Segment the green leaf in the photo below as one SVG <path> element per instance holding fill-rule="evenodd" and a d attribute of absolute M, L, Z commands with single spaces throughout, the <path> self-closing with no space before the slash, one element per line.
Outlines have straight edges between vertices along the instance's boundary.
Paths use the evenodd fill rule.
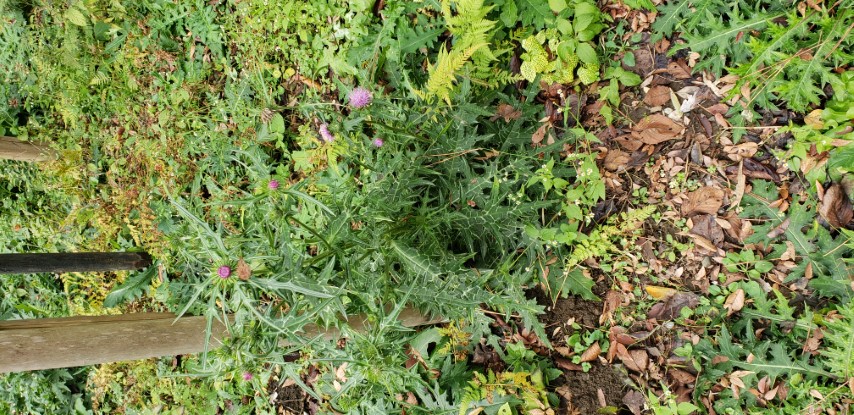
<path fill-rule="evenodd" d="M 506 27 L 510 28 L 514 27 L 518 19 L 518 9 L 514 0 L 509 0 L 503 5 L 501 13 L 499 17 L 502 22 Z M 443 26 L 442 28 L 439 28 L 440 32 L 444 30 Z"/>
<path fill-rule="evenodd" d="M 274 133 L 285 133 L 285 126 L 283 116 L 279 113 L 275 113 L 270 120 L 270 131 Z"/>
<path fill-rule="evenodd" d="M 551 287 L 553 301 L 560 297 L 565 297 L 570 294 L 577 295 L 586 300 L 600 300 L 592 291 L 594 283 L 593 279 L 584 276 L 581 269 L 577 267 L 564 276 L 558 268 L 553 269 L 549 274 L 549 283 Z"/>
<path fill-rule="evenodd" d="M 559 31 L 564 35 L 571 35 L 573 32 L 573 27 L 569 20 L 562 18 L 556 19 L 556 26 Z"/>
<path fill-rule="evenodd" d="M 553 12 L 558 13 L 562 12 L 567 6 L 566 0 L 549 0 L 548 2 L 550 7 Z"/>
<path fill-rule="evenodd" d="M 421 255 L 415 250 L 396 241 L 392 241 L 391 246 L 403 264 L 419 275 L 425 275 L 432 278 L 437 278 L 441 275 L 441 271 L 435 266 L 429 258 Z"/>
<path fill-rule="evenodd" d="M 74 8 L 69 8 L 64 14 L 65 19 L 75 25 L 79 26 L 84 27 L 88 25 L 88 21 L 81 11 Z"/>
<path fill-rule="evenodd" d="M 158 268 L 159 263 L 155 263 L 143 271 L 130 276 L 120 285 L 114 288 L 106 297 L 103 304 L 104 308 L 116 307 L 120 302 L 132 301 L 140 297 L 146 291 Z"/>
<path fill-rule="evenodd" d="M 576 53 L 580 61 L 586 64 L 591 65 L 598 65 L 598 58 L 597 54 L 595 50 L 589 43 L 585 42 L 580 42 L 576 50 Z"/>

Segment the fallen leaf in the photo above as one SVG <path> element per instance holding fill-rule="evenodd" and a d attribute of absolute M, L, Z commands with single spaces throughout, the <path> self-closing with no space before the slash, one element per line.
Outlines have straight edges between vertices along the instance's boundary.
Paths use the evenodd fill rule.
<path fill-rule="evenodd" d="M 645 371 L 649 361 L 647 353 L 643 350 L 626 350 L 624 346 L 618 344 L 618 350 L 617 354 L 620 359 L 627 368 L 634 371 L 639 372 Z"/>
<path fill-rule="evenodd" d="M 511 105 L 504 103 L 499 104 L 495 115 L 492 119 L 493 121 L 499 118 L 503 118 L 504 121 L 507 122 L 518 119 L 521 115 L 521 111 L 516 109 Z"/>
<path fill-rule="evenodd" d="M 840 184 L 834 183 L 825 191 L 823 196 L 820 201 L 818 210 L 821 216 L 834 228 L 843 228 L 847 226 L 854 217 L 854 208 L 848 196 Z"/>
<path fill-rule="evenodd" d="M 580 357 L 580 362 L 590 362 L 596 360 L 601 353 L 601 348 L 598 342 L 594 342 Z"/>
<path fill-rule="evenodd" d="M 687 79 L 691 78 L 690 71 L 685 67 L 676 62 L 671 62 L 668 66 L 665 72 L 673 76 L 677 79 Z"/>
<path fill-rule="evenodd" d="M 720 208 L 723 202 L 724 192 L 716 187 L 706 186 L 689 193 L 688 198 L 681 206 L 681 212 L 684 217 L 689 217 L 698 214 L 715 214 Z"/>
<path fill-rule="evenodd" d="M 571 362 L 570 360 L 560 357 L 554 357 L 554 361 L 557 367 L 565 370 L 578 371 L 583 371 L 582 366 Z"/>
<path fill-rule="evenodd" d="M 666 116 L 659 114 L 653 114 L 646 117 L 639 122 L 632 128 L 631 135 L 636 139 L 641 141 L 646 144 L 653 145 L 666 141 L 678 138 L 680 134 L 684 131 L 684 128 Z"/>
<path fill-rule="evenodd" d="M 643 413 L 643 409 L 646 403 L 646 399 L 644 395 L 637 391 L 632 389 L 627 392 L 624 396 L 622 400 L 623 404 L 635 415 L 640 415 Z"/>
<path fill-rule="evenodd" d="M 803 352 L 812 354 L 813 355 L 817 355 L 819 346 L 821 345 L 821 341 L 824 337 L 823 330 L 817 329 L 812 332 L 810 337 L 805 340 L 803 348 Z"/>
<path fill-rule="evenodd" d="M 739 289 L 732 293 L 728 295 L 724 303 L 724 307 L 727 311 L 727 316 L 730 316 L 736 312 L 740 311 L 744 307 L 745 299 L 745 293 L 743 289 L 739 288 Z"/>
<path fill-rule="evenodd" d="M 648 317 L 658 320 L 671 320 L 680 315 L 680 312 L 683 307 L 694 308 L 699 304 L 699 298 L 696 294 L 689 292 L 678 292 L 667 299 L 666 301 L 655 304 L 648 313 Z"/>
<path fill-rule="evenodd" d="M 617 172 L 621 172 L 625 171 L 630 160 L 630 155 L 627 153 L 619 149 L 614 149 L 607 152 L 603 165 L 606 170 Z"/>
<path fill-rule="evenodd" d="M 671 288 L 652 285 L 647 285 L 645 288 L 646 292 L 653 298 L 657 300 L 661 300 L 669 297 L 677 293 L 677 290 Z"/>
<path fill-rule="evenodd" d="M 670 95 L 671 89 L 668 87 L 663 85 L 659 85 L 651 88 L 647 92 L 643 100 L 643 102 L 650 106 L 662 106 L 670 101 Z"/>
<path fill-rule="evenodd" d="M 622 301 L 622 297 L 620 292 L 613 290 L 609 290 L 606 294 L 603 303 L 603 310 L 600 316 L 599 321 L 600 324 L 604 324 L 605 322 L 609 322 L 613 320 L 613 314 Z"/>
<path fill-rule="evenodd" d="M 532 135 L 532 141 L 534 144 L 538 144 L 542 142 L 548 129 L 550 125 L 546 123 L 540 126 Z"/>
<path fill-rule="evenodd" d="M 668 375 L 673 379 L 679 383 L 683 384 L 687 384 L 692 383 L 696 380 L 696 376 L 691 374 L 686 371 L 678 369 L 668 369 Z"/>
<path fill-rule="evenodd" d="M 237 263 L 236 270 L 237 275 L 240 280 L 247 281 L 251 276 L 252 272 L 251 267 L 247 264 L 243 258 L 239 258 Z"/>
<path fill-rule="evenodd" d="M 812 127 L 814 129 L 819 130 L 824 127 L 821 116 L 824 110 L 820 109 L 816 109 L 811 112 L 804 117 L 804 123 L 808 126 Z"/>
<path fill-rule="evenodd" d="M 790 218 L 788 217 L 784 220 L 777 226 L 768 232 L 766 235 L 769 239 L 773 239 L 778 237 L 784 234 L 790 224 Z"/>
<path fill-rule="evenodd" d="M 715 216 L 713 215 L 700 215 L 693 218 L 694 225 L 690 231 L 691 234 L 698 235 L 703 237 L 711 242 L 715 247 L 720 248 L 724 238 L 724 233 Z M 711 251 L 715 251 L 713 248 Z"/>
<path fill-rule="evenodd" d="M 743 174 L 748 177 L 751 178 L 773 181 L 778 184 L 780 183 L 780 177 L 773 169 L 751 158 L 743 158 Z M 738 167 L 734 166 L 730 166 L 725 169 L 725 172 L 729 175 L 736 174 Z"/>

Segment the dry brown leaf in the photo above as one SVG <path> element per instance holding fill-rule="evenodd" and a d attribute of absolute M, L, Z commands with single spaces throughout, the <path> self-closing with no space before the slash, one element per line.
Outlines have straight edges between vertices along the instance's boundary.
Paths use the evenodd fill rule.
<path fill-rule="evenodd" d="M 583 371 L 582 366 L 574 363 L 567 359 L 560 357 L 554 357 L 554 361 L 557 367 L 565 370 L 578 371 Z"/>
<path fill-rule="evenodd" d="M 647 92 L 643 100 L 643 102 L 650 106 L 662 106 L 670 101 L 670 97 L 671 89 L 668 87 L 663 85 L 659 85 L 651 88 Z"/>
<path fill-rule="evenodd" d="M 246 281 L 251 277 L 252 272 L 251 267 L 247 264 L 243 258 L 239 258 L 236 268 L 236 272 L 239 279 Z"/>
<path fill-rule="evenodd" d="M 773 239 L 778 237 L 784 234 L 790 224 L 790 218 L 788 217 L 777 226 L 767 233 L 766 235 L 769 239 Z"/>
<path fill-rule="evenodd" d="M 584 351 L 580 357 L 580 362 L 590 362 L 596 360 L 601 353 L 601 348 L 598 342 L 591 345 L 588 349 Z"/>
<path fill-rule="evenodd" d="M 502 117 L 504 121 L 507 122 L 518 119 L 521 115 L 521 111 L 517 110 L 512 106 L 505 103 L 499 104 L 495 115 L 492 119 L 495 120 Z"/>
<path fill-rule="evenodd" d="M 690 70 L 676 62 L 670 62 L 666 71 L 669 74 L 673 76 L 678 79 L 690 79 L 691 77 Z"/>
<path fill-rule="evenodd" d="M 635 390 L 631 389 L 625 395 L 622 400 L 623 404 L 635 415 L 641 415 L 645 406 L 646 402 L 646 398 L 642 393 Z"/>
<path fill-rule="evenodd" d="M 622 301 L 622 296 L 620 292 L 613 290 L 609 290 L 606 294 L 603 303 L 603 310 L 600 316 L 599 321 L 600 324 L 604 324 L 605 322 L 609 322 L 613 320 L 613 314 Z"/>
<path fill-rule="evenodd" d="M 682 126 L 669 118 L 661 114 L 653 114 L 639 121 L 632 129 L 631 133 L 634 138 L 641 141 L 646 144 L 653 145 L 666 141 L 678 138 L 684 130 Z"/>
<path fill-rule="evenodd" d="M 732 293 L 728 295 L 724 303 L 724 307 L 727 311 L 727 316 L 730 316 L 736 312 L 740 311 L 744 307 L 745 301 L 745 294 L 744 290 L 739 288 L 739 289 Z"/>
<path fill-rule="evenodd" d="M 686 371 L 678 369 L 669 369 L 668 372 L 671 378 L 672 378 L 679 383 L 683 384 L 687 384 L 692 383 L 696 380 L 696 376 L 691 374 Z"/>
<path fill-rule="evenodd" d="M 744 142 L 737 145 L 733 145 L 725 146 L 723 150 L 727 153 L 727 157 L 734 161 L 741 161 L 742 159 L 749 158 L 756 154 L 759 148 L 757 143 L 751 142 Z"/>
<path fill-rule="evenodd" d="M 618 143 L 627 150 L 632 151 L 637 151 L 643 146 L 643 142 L 636 140 L 630 135 L 622 135 L 613 139 Z"/>
<path fill-rule="evenodd" d="M 648 317 L 658 320 L 671 320 L 679 316 L 682 308 L 687 307 L 692 309 L 699 305 L 699 298 L 696 294 L 689 292 L 678 292 L 663 302 L 658 303 L 653 306 L 648 313 Z"/>
<path fill-rule="evenodd" d="M 713 215 L 700 215 L 693 218 L 694 225 L 690 231 L 691 234 L 698 235 L 710 241 L 715 247 L 720 248 L 724 238 L 724 233 L 715 216 Z M 710 251 L 714 251 L 717 249 L 713 249 Z"/>
<path fill-rule="evenodd" d="M 698 189 L 688 195 L 688 199 L 681 205 L 681 212 L 684 217 L 689 217 L 698 214 L 714 214 L 721 208 L 723 201 L 724 193 L 720 188 L 707 186 Z"/>
<path fill-rule="evenodd" d="M 647 352 L 643 350 L 626 350 L 624 351 L 619 348 L 625 349 L 623 345 L 618 345 L 618 351 L 617 353 L 623 363 L 628 369 L 638 372 L 646 370 L 649 360 Z"/>
<path fill-rule="evenodd" d="M 538 144 L 542 142 L 548 129 L 550 125 L 546 123 L 547 124 L 542 124 L 532 135 L 532 141 L 534 144 Z"/>
<path fill-rule="evenodd" d="M 619 149 L 614 149 L 607 152 L 603 165 L 606 170 L 617 172 L 621 172 L 625 171 L 630 160 L 630 155 L 627 153 Z"/>
<path fill-rule="evenodd" d="M 834 228 L 841 228 L 846 227 L 854 217 L 854 209 L 849 197 L 845 194 L 845 190 L 838 184 L 834 183 L 825 191 L 823 196 L 820 201 L 819 208 L 820 215 Z"/>
<path fill-rule="evenodd" d="M 812 332 L 810 337 L 805 341 L 803 348 L 803 352 L 812 354 L 813 355 L 817 355 L 822 340 L 824 336 L 822 330 L 818 329 Z"/>

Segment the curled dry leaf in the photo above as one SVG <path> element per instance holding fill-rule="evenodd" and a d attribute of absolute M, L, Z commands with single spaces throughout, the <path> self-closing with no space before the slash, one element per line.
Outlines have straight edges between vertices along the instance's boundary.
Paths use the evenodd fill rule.
<path fill-rule="evenodd" d="M 740 161 L 743 159 L 753 157 L 757 152 L 759 147 L 757 143 L 751 142 L 744 142 L 737 145 L 730 145 L 724 146 L 724 151 L 727 155 L 728 158 L 734 161 Z"/>
<path fill-rule="evenodd" d="M 580 357 L 580 362 L 590 362 L 596 360 L 601 353 L 601 348 L 597 342 L 591 345 Z"/>
<path fill-rule="evenodd" d="M 854 208 L 848 196 L 843 188 L 838 184 L 833 184 L 825 191 L 823 196 L 820 201 L 819 208 L 820 215 L 834 228 L 841 228 L 846 227 L 854 217 Z"/>
<path fill-rule="evenodd" d="M 681 205 L 681 212 L 684 217 L 690 217 L 697 214 L 715 214 L 721 207 L 723 203 L 724 193 L 722 190 L 716 187 L 705 186 L 690 193 L 687 200 Z"/>
<path fill-rule="evenodd" d="M 538 144 L 542 142 L 548 129 L 550 125 L 546 123 L 540 126 L 532 135 L 532 143 L 534 144 Z"/>
<path fill-rule="evenodd" d="M 635 125 L 632 129 L 631 135 L 636 139 L 641 141 L 645 144 L 654 145 L 666 141 L 678 138 L 684 130 L 683 127 L 666 116 L 659 114 L 654 114 L 645 118 Z"/>
<path fill-rule="evenodd" d="M 728 295 L 724 303 L 724 307 L 727 311 L 727 316 L 730 316 L 736 312 L 740 311 L 744 307 L 745 301 L 745 293 L 743 289 L 739 288 L 739 289 L 732 293 Z"/>

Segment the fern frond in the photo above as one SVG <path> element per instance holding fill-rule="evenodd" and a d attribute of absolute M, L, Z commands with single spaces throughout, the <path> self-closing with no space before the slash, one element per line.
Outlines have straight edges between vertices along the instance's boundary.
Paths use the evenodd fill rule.
<path fill-rule="evenodd" d="M 456 74 L 478 49 L 486 45 L 484 42 L 483 44 L 474 45 L 462 50 L 453 49 L 450 53 L 444 46 L 440 49 L 436 64 L 432 65 L 429 71 L 429 76 L 426 87 L 426 95 L 428 98 L 433 97 L 437 97 L 442 99 L 450 105 L 450 94 L 456 79 Z"/>

